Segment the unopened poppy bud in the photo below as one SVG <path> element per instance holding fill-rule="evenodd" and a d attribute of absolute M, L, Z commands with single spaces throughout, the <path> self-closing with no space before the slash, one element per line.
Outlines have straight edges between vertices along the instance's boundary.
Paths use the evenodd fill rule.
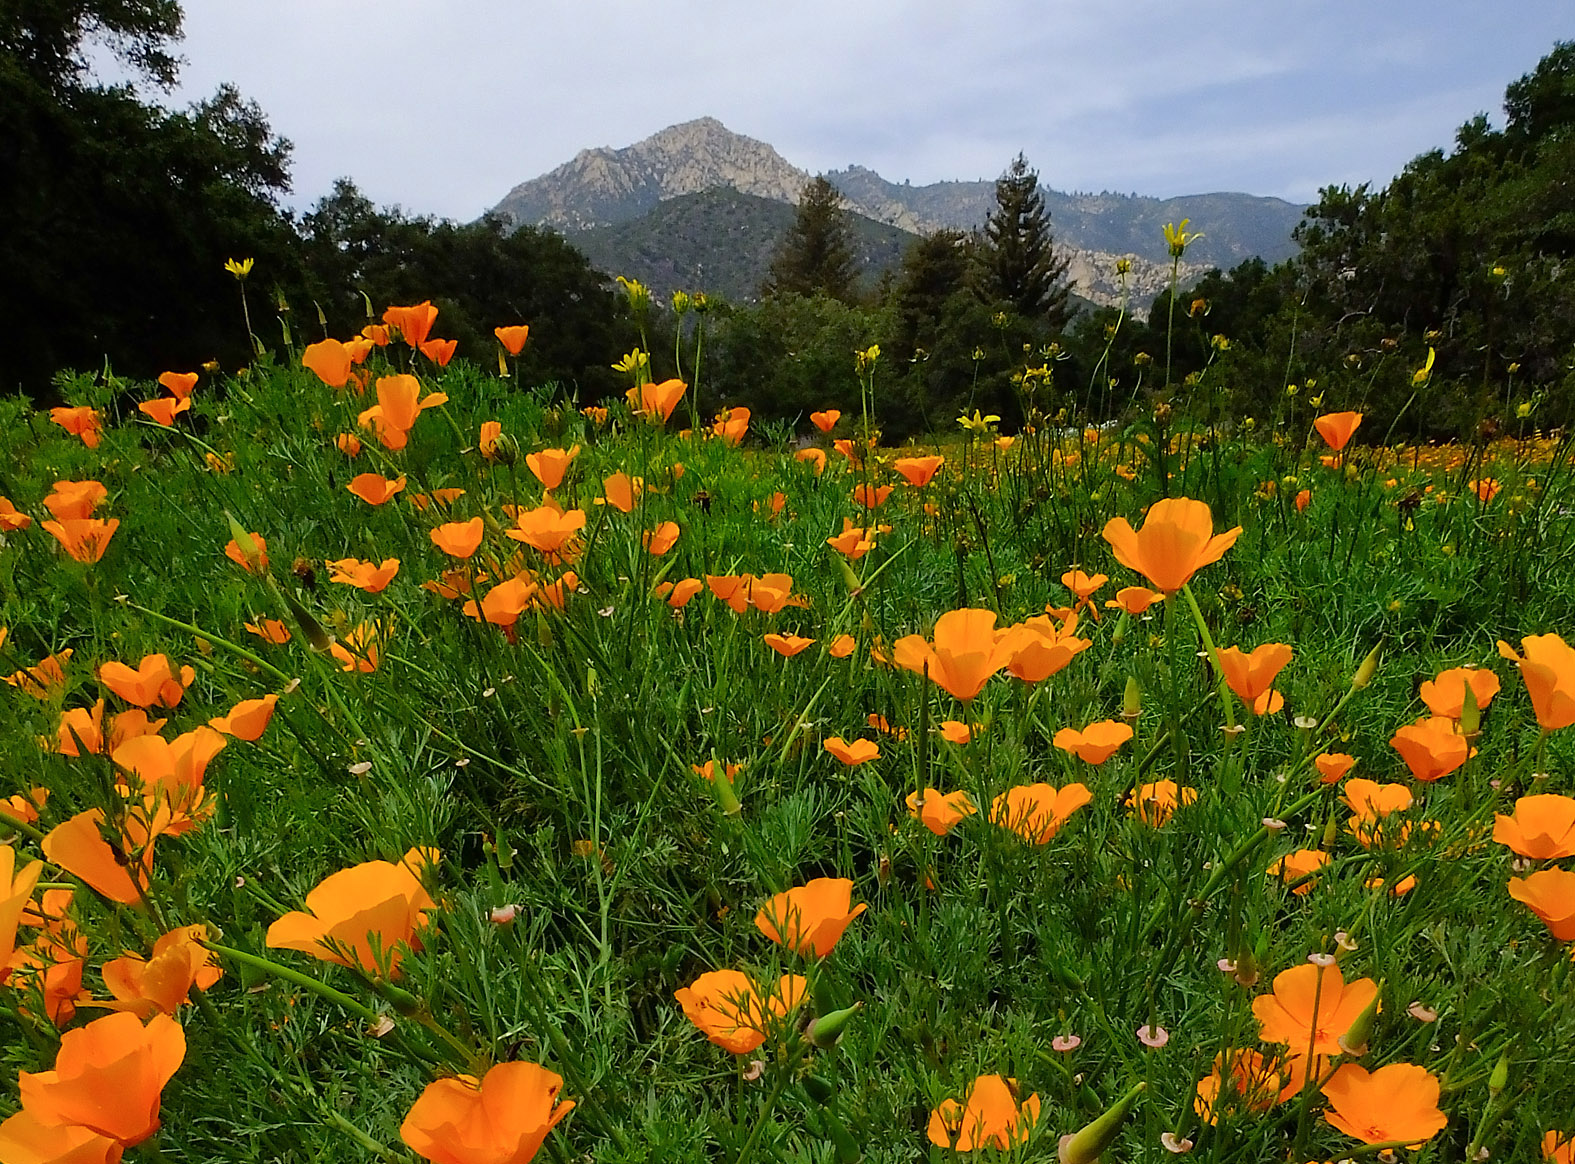
<path fill-rule="evenodd" d="M 542 611 L 538 609 L 536 613 L 537 627 L 537 644 L 544 650 L 548 650 L 553 646 L 554 638 L 551 628 Z"/>
<path fill-rule="evenodd" d="M 1076 1133 L 1062 1137 L 1058 1149 L 1059 1164 L 1098 1164 L 1100 1154 L 1112 1144 L 1121 1125 L 1137 1098 L 1146 1089 L 1146 1084 L 1140 1081 L 1100 1116 Z"/>
<path fill-rule="evenodd" d="M 715 763 L 712 766 L 712 777 L 711 781 L 717 801 L 726 816 L 738 816 L 742 810 L 742 806 L 730 777 L 727 772 L 725 764 Z"/>
<path fill-rule="evenodd" d="M 1459 725 L 1460 734 L 1468 739 L 1476 736 L 1480 730 L 1481 712 L 1472 684 L 1468 682 L 1463 685 L 1463 699 Z"/>
<path fill-rule="evenodd" d="M 1326 849 L 1333 848 L 1339 837 L 1338 821 L 1332 814 L 1326 824 L 1322 838 L 1322 847 Z"/>
<path fill-rule="evenodd" d="M 835 1088 L 828 1082 L 814 1075 L 808 1075 L 802 1081 L 803 1088 L 811 1100 L 817 1104 L 823 1106 L 831 1102 L 835 1096 Z"/>
<path fill-rule="evenodd" d="M 519 445 L 513 437 L 505 433 L 501 433 L 494 439 L 491 459 L 495 462 L 506 467 L 514 466 L 518 461 L 520 454 Z"/>
<path fill-rule="evenodd" d="M 318 621 L 289 593 L 283 593 L 284 600 L 299 628 L 313 649 L 321 653 L 327 652 L 333 644 L 333 639 Z"/>
<path fill-rule="evenodd" d="M 808 1034 L 809 1041 L 815 1046 L 822 1049 L 828 1049 L 838 1041 L 851 1020 L 862 1008 L 862 1002 L 856 1002 L 853 1006 L 826 1014 L 814 1020 L 809 1029 Z"/>
<path fill-rule="evenodd" d="M 845 557 L 839 554 L 835 558 L 847 587 L 850 595 L 858 595 L 862 590 L 862 583 Z"/>
<path fill-rule="evenodd" d="M 390 1002 L 398 1013 L 405 1016 L 413 1015 L 421 1011 L 421 1002 L 417 997 L 405 989 L 380 978 L 373 981 L 377 991 Z"/>
<path fill-rule="evenodd" d="M 247 570 L 256 576 L 264 573 L 265 563 L 262 549 L 252 535 L 242 527 L 235 517 L 226 510 L 225 516 L 230 527 L 233 540 L 245 560 Z"/>
<path fill-rule="evenodd" d="M 1366 1053 L 1368 1041 L 1371 1035 L 1379 1009 L 1383 982 L 1380 981 L 1377 989 L 1366 1007 L 1361 1011 L 1343 1036 L 1336 1041 L 1345 1053 L 1354 1057 L 1360 1057 Z"/>
<path fill-rule="evenodd" d="M 1509 1070 L 1509 1061 L 1507 1051 L 1498 1060 L 1489 1076 L 1488 1085 L 1490 1097 L 1496 1098 L 1507 1086 Z"/>
<path fill-rule="evenodd" d="M 1352 686 L 1356 688 L 1366 688 L 1371 682 L 1377 670 L 1380 655 L 1381 647 L 1375 646 L 1368 654 L 1360 665 L 1352 681 Z"/>
<path fill-rule="evenodd" d="M 1126 637 L 1130 621 L 1130 613 L 1123 609 L 1112 633 L 1111 640 L 1113 644 L 1119 646 Z"/>
<path fill-rule="evenodd" d="M 1260 973 L 1260 963 L 1253 949 L 1244 943 L 1234 960 L 1235 964 L 1234 976 L 1237 982 L 1244 986 L 1250 986 L 1256 982 Z"/>
<path fill-rule="evenodd" d="M 1135 676 L 1127 676 L 1123 699 L 1122 718 L 1135 721 L 1141 715 L 1141 688 Z"/>

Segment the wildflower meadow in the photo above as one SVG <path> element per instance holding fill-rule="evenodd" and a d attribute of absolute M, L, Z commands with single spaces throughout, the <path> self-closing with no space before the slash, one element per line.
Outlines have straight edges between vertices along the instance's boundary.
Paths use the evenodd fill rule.
<path fill-rule="evenodd" d="M 1399 445 L 1364 421 L 1362 373 L 1336 371 L 1255 425 L 1221 416 L 1206 372 L 1173 400 L 1088 427 L 1046 353 L 1025 352 L 1021 432 L 977 411 L 911 448 L 884 445 L 881 352 L 847 353 L 861 408 L 756 432 L 748 410 L 707 403 L 699 345 L 608 355 L 628 394 L 601 401 L 517 376 L 531 321 L 498 320 L 497 349 L 458 360 L 435 307 L 380 306 L 360 335 L 295 343 L 240 370 L 174 369 L 148 384 L 102 375 L 61 379 L 62 407 L 0 402 L 0 1161 L 676 1161 L 1098 1161 L 1575 1160 L 1575 795 L 1575 573 L 1571 441 L 1522 415 L 1464 445 Z M 1432 362 L 1413 370 L 1414 408 L 1427 408 Z"/>

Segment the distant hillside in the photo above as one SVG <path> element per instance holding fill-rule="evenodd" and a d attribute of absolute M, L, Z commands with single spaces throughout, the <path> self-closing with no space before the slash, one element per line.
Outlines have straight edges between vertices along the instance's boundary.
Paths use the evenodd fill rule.
<path fill-rule="evenodd" d="M 614 225 L 566 232 L 566 236 L 600 271 L 637 278 L 665 298 L 675 289 L 703 290 L 739 303 L 756 299 L 776 248 L 792 226 L 796 209 L 787 203 L 755 196 L 725 186 L 667 199 L 641 217 Z M 872 286 L 884 272 L 895 269 L 915 235 L 855 214 L 849 217 L 862 284 Z"/>

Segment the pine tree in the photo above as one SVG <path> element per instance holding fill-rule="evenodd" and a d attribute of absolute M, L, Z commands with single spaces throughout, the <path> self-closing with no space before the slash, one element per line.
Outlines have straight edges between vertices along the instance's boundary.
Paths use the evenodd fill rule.
<path fill-rule="evenodd" d="M 842 206 L 842 194 L 823 176 L 817 176 L 805 185 L 801 193 L 794 224 L 776 251 L 763 292 L 767 296 L 792 293 L 808 296 L 820 294 L 845 302 L 853 300 L 857 275 L 847 215 Z"/>
<path fill-rule="evenodd" d="M 1051 232 L 1050 217 L 1038 186 L 1038 173 L 1030 169 L 1021 153 L 996 183 L 996 206 L 989 212 L 979 253 L 978 290 L 986 301 L 1007 303 L 1024 319 L 1044 322 L 1057 331 L 1064 327 L 1069 314 L 1068 258 L 1057 253 Z"/>
<path fill-rule="evenodd" d="M 909 358 L 918 347 L 930 348 L 947 300 L 966 287 L 968 274 L 967 238 L 960 230 L 942 229 L 922 236 L 911 244 L 905 254 L 895 293 L 898 321 L 894 350 L 899 358 Z"/>

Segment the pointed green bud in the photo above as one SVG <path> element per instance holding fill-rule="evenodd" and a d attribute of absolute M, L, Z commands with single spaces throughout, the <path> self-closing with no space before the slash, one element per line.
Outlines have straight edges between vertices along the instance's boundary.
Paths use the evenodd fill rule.
<path fill-rule="evenodd" d="M 1463 702 L 1459 726 L 1461 734 L 1469 740 L 1480 732 L 1481 712 L 1472 685 L 1468 682 L 1463 685 Z"/>
<path fill-rule="evenodd" d="M 1355 1057 L 1366 1055 L 1367 1047 L 1380 1006 L 1383 983 L 1381 979 L 1378 987 L 1368 1005 L 1358 1015 L 1344 1035 L 1337 1040 L 1340 1047 L 1346 1054 Z"/>
<path fill-rule="evenodd" d="M 1496 1098 L 1507 1086 L 1509 1071 L 1509 1060 L 1507 1050 L 1498 1060 L 1489 1076 L 1488 1085 L 1490 1097 Z"/>
<path fill-rule="evenodd" d="M 809 1098 L 815 1103 L 823 1106 L 831 1102 L 835 1097 L 836 1092 L 834 1086 L 825 1080 L 813 1075 L 808 1075 L 802 1081 L 802 1085 Z"/>
<path fill-rule="evenodd" d="M 1146 1084 L 1140 1081 L 1100 1116 L 1076 1133 L 1062 1137 L 1058 1149 L 1059 1164 L 1098 1164 L 1101 1153 L 1113 1143 L 1121 1125 L 1138 1097 L 1146 1089 Z"/>
<path fill-rule="evenodd" d="M 263 571 L 262 549 L 252 535 L 246 531 L 229 511 L 225 509 L 224 514 L 237 547 L 245 560 L 248 571 L 256 575 L 261 575 Z"/>
<path fill-rule="evenodd" d="M 318 621 L 290 594 L 281 590 L 282 596 L 293 618 L 313 649 L 321 653 L 327 652 L 332 645 L 333 639 Z"/>
<path fill-rule="evenodd" d="M 808 1034 L 809 1041 L 818 1048 L 827 1049 L 833 1046 L 840 1038 L 850 1021 L 862 1008 L 862 1002 L 856 1002 L 853 1006 L 826 1014 L 814 1020 L 809 1029 Z"/>
<path fill-rule="evenodd" d="M 732 781 L 726 770 L 726 765 L 718 761 L 713 764 L 711 781 L 716 798 L 725 815 L 731 817 L 738 816 L 743 809 Z"/>
<path fill-rule="evenodd" d="M 1135 676 L 1128 675 L 1126 682 L 1121 715 L 1124 719 L 1135 720 L 1140 717 L 1141 711 L 1142 693 L 1141 688 Z"/>
<path fill-rule="evenodd" d="M 1130 615 L 1126 610 L 1122 610 L 1112 634 L 1111 639 L 1112 644 L 1118 646 L 1125 640 L 1130 624 Z"/>
<path fill-rule="evenodd" d="M 850 595 L 856 596 L 862 592 L 863 586 L 857 574 L 843 555 L 834 553 L 834 556 Z"/>
<path fill-rule="evenodd" d="M 1359 689 L 1365 688 L 1370 684 L 1376 673 L 1380 658 L 1381 646 L 1375 646 L 1364 659 L 1352 680 L 1352 686 Z"/>

